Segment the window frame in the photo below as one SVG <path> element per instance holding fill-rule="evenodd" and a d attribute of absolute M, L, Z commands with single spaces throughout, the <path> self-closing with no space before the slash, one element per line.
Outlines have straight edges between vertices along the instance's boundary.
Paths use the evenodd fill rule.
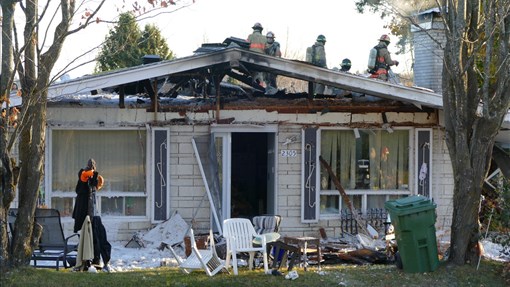
<path fill-rule="evenodd" d="M 144 159 L 146 167 L 145 176 L 145 190 L 137 192 L 130 192 L 126 196 L 126 192 L 115 192 L 101 193 L 100 191 L 96 193 L 96 200 L 97 214 L 109 219 L 121 218 L 140 219 L 147 219 L 150 215 L 151 206 L 149 206 L 151 197 L 150 196 L 150 175 L 149 164 L 150 158 L 146 155 L 150 154 L 150 130 L 145 127 L 118 127 L 114 128 L 92 127 L 48 127 L 47 131 L 46 140 L 48 144 L 46 150 L 46 154 L 44 184 L 44 202 L 47 207 L 52 208 L 52 198 L 72 199 L 72 206 L 74 207 L 76 197 L 76 193 L 74 191 L 70 192 L 56 191 L 52 191 L 52 178 L 53 138 L 53 132 L 62 130 L 73 131 L 118 131 L 125 130 L 138 132 L 137 131 L 145 130 L 145 152 Z M 101 199 L 104 197 L 116 197 L 131 198 L 129 197 L 145 198 L 145 211 L 144 215 L 101 215 Z M 61 216 L 64 218 L 71 218 L 71 216 Z"/>
<path fill-rule="evenodd" d="M 408 130 L 409 142 L 408 169 L 409 177 L 408 190 L 396 189 L 378 190 L 376 194 L 374 190 L 366 189 L 350 189 L 344 188 L 347 195 L 362 195 L 361 204 L 361 212 L 366 214 L 369 195 L 385 195 L 387 200 L 392 196 L 401 196 L 413 194 L 414 188 L 414 171 L 415 149 L 414 139 L 415 135 L 414 128 L 410 127 L 394 127 L 393 130 Z M 322 190 L 320 180 L 321 173 L 319 168 L 316 174 L 316 188 L 318 191 L 318 197 L 317 212 L 320 219 L 339 219 L 341 216 L 341 212 L 343 203 L 343 199 L 338 190 L 334 189 L 328 190 Z M 321 213 L 321 204 L 320 197 L 323 195 L 335 195 L 339 197 L 339 201 L 338 214 L 329 214 Z M 322 127 L 318 129 L 317 136 L 317 162 L 319 162 L 319 157 L 322 153 L 321 147 L 322 141 L 322 131 L 331 130 L 336 130 L 340 131 L 345 130 L 355 133 L 354 128 L 338 127 Z M 370 129 L 375 130 L 385 130 L 381 128 L 367 128 L 366 130 Z"/>

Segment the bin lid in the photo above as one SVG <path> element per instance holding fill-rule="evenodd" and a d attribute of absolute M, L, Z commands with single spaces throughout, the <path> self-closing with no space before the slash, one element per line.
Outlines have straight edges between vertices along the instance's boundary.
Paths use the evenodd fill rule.
<path fill-rule="evenodd" d="M 411 196 L 402 198 L 395 200 L 395 207 L 406 207 L 424 204 L 426 202 L 424 201 L 429 202 L 429 199 L 423 196 L 418 195 L 416 196 Z"/>
<path fill-rule="evenodd" d="M 428 198 L 423 196 L 418 195 L 416 196 L 411 196 L 385 202 L 385 206 L 388 210 L 393 211 L 417 211 L 431 208 L 435 208 L 435 204 L 431 202 Z"/>

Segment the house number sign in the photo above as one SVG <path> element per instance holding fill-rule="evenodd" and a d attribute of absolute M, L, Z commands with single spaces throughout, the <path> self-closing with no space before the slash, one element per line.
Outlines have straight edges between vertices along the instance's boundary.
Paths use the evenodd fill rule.
<path fill-rule="evenodd" d="M 297 155 L 297 150 L 281 150 L 281 157 L 296 157 Z"/>

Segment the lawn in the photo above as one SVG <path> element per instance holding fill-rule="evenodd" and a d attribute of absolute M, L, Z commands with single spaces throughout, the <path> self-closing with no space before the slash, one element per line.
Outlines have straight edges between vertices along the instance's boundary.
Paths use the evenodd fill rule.
<path fill-rule="evenodd" d="M 166 286 L 267 286 L 275 287 L 284 286 L 428 286 L 432 287 L 441 286 L 488 286 L 492 287 L 505 286 L 510 286 L 510 282 L 505 283 L 501 275 L 503 264 L 495 261 L 482 261 L 479 270 L 470 266 L 465 266 L 453 268 L 443 264 L 434 272 L 413 274 L 405 273 L 392 265 L 323 265 L 322 272 L 318 273 L 316 268 L 312 268 L 306 272 L 301 269 L 297 269 L 299 276 L 295 281 L 287 280 L 282 276 L 265 275 L 260 269 L 249 271 L 245 268 L 241 268 L 239 276 L 223 273 L 210 278 L 203 272 L 194 272 L 190 274 L 184 274 L 176 268 L 165 267 L 126 272 L 104 273 L 73 272 L 68 269 L 59 271 L 47 269 L 24 268 L 4 274 L 0 286 L 18 286 L 22 287 L 29 286 L 73 287 L 86 286 L 135 286 L 139 287 Z"/>

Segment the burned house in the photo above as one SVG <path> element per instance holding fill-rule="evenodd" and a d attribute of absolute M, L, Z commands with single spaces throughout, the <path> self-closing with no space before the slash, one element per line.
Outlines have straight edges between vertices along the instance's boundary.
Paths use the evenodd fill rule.
<path fill-rule="evenodd" d="M 66 228 L 71 229 L 76 173 L 93 156 L 106 183 L 97 196 L 97 206 L 111 240 L 127 240 L 137 231 L 147 229 L 177 212 L 198 231 L 220 230 L 222 219 L 234 217 L 251 217 L 264 214 L 278 214 L 282 216 L 281 233 L 291 235 L 316 235 L 321 226 L 333 237 L 341 233 L 340 218 L 346 207 L 330 176 L 318 158 L 324 159 L 334 171 L 355 207 L 363 213 L 383 208 L 386 200 L 418 194 L 431 198 L 437 205 L 437 228 L 449 229 L 452 211 L 453 174 L 444 138 L 441 95 L 430 90 L 394 84 L 347 73 L 316 67 L 304 62 L 258 54 L 239 47 L 225 47 L 174 60 L 160 61 L 94 76 L 88 76 L 52 85 L 49 90 L 47 144 L 44 188 L 46 205 L 60 210 Z M 286 78 L 312 83 L 319 83 L 349 92 L 345 95 L 313 95 L 309 92 L 292 92 L 284 90 L 269 94 L 261 87 L 251 83 L 250 76 L 251 71 L 270 72 Z"/>

